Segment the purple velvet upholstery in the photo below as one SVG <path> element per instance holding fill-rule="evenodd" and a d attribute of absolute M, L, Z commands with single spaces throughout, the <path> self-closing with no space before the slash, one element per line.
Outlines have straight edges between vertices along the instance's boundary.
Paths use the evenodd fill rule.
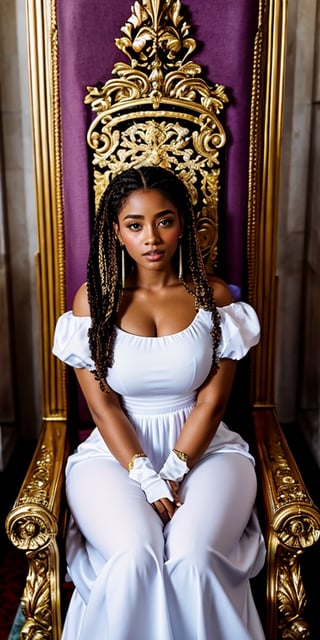
<path fill-rule="evenodd" d="M 62 123 L 63 187 L 64 195 L 67 307 L 70 308 L 76 289 L 86 280 L 86 268 L 89 244 L 89 199 L 90 193 L 88 163 L 88 152 L 86 136 L 91 117 L 91 109 L 83 104 L 87 86 L 93 86 L 109 78 L 115 62 L 124 58 L 114 44 L 114 38 L 120 35 L 120 29 L 130 15 L 131 0 L 127 1 L 93 0 L 57 0 L 57 12 L 59 48 L 60 95 Z"/>
<path fill-rule="evenodd" d="M 57 0 L 62 130 L 65 224 L 67 307 L 71 306 L 75 292 L 85 279 L 89 244 L 89 201 L 90 193 L 86 133 L 91 117 L 91 109 L 83 104 L 87 86 L 106 81 L 110 76 L 114 63 L 121 60 L 128 61 L 114 45 L 114 39 L 121 35 L 121 27 L 131 15 L 132 0 L 67 0 Z M 250 82 L 253 58 L 253 47 L 258 15 L 258 0 L 186 0 L 183 4 L 187 11 L 187 18 L 193 29 L 193 33 L 202 48 L 192 57 L 206 69 L 208 81 L 226 85 L 230 101 L 223 116 L 227 132 L 225 199 L 223 213 L 226 217 L 227 243 L 227 282 L 242 286 L 244 255 L 244 243 L 247 207 L 248 138 L 250 103 Z"/>

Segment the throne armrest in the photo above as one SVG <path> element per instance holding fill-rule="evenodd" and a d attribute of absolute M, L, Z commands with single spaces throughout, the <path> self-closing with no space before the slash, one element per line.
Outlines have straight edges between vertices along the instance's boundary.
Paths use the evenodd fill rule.
<path fill-rule="evenodd" d="M 66 420 L 51 419 L 44 421 L 36 449 L 18 496 L 6 520 L 7 534 L 12 544 L 26 553 L 28 564 L 28 574 L 23 595 L 21 600 L 25 623 L 23 629 L 23 638 L 41 638 L 45 640 L 59 640 L 61 628 L 60 595 L 60 562 L 58 546 L 58 537 L 64 529 L 64 511 L 62 503 L 65 463 L 69 450 Z"/>
<path fill-rule="evenodd" d="M 266 542 L 268 547 L 267 562 L 267 638 L 277 638 L 277 628 L 281 632 L 280 638 L 301 639 L 309 637 L 309 630 L 303 614 L 306 603 L 306 596 L 300 572 L 300 557 L 305 549 L 312 546 L 320 537 L 320 512 L 312 501 L 307 490 L 279 423 L 275 409 L 271 407 L 256 407 L 253 412 L 256 436 L 257 460 L 263 497 L 265 523 L 268 534 Z"/>

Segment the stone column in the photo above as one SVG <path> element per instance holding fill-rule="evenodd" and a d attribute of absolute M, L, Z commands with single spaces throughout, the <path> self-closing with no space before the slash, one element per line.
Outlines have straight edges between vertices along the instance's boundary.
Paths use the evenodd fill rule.
<path fill-rule="evenodd" d="M 3 147 L 2 132 L 0 127 L 0 365 L 1 369 L 0 382 L 0 471 L 3 471 L 13 449 L 16 439 L 14 399 L 13 360 L 12 346 L 13 342 L 10 326 L 12 330 L 12 315 L 9 302 L 8 260 L 4 211 L 6 204 L 3 175 L 3 155 L 2 151 Z"/>
<path fill-rule="evenodd" d="M 315 141 L 315 122 L 313 116 L 314 86 L 314 64 L 316 53 L 316 37 L 320 37 L 316 19 L 318 0 L 291 0 L 288 4 L 288 39 L 282 162 L 281 175 L 278 250 L 279 298 L 278 345 L 276 399 L 280 420 L 285 423 L 297 422 L 298 402 L 301 395 L 302 336 L 306 328 L 304 313 L 307 304 L 306 285 L 304 272 L 306 228 L 309 224 L 310 190 L 314 179 L 314 188 L 318 189 L 319 178 L 314 175 L 311 164 L 312 160 L 311 145 L 320 143 Z M 312 343 L 309 347 L 312 353 Z"/>

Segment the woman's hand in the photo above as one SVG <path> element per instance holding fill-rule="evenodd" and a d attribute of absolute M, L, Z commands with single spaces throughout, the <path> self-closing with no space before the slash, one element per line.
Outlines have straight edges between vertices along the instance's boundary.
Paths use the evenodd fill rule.
<path fill-rule="evenodd" d="M 174 481 L 167 481 L 170 486 L 173 498 L 173 501 L 171 501 L 166 498 L 162 498 L 152 503 L 152 506 L 162 520 L 164 524 L 167 524 L 172 518 L 177 508 L 181 506 L 182 504 L 180 497 L 178 495 L 179 483 Z"/>
<path fill-rule="evenodd" d="M 180 484 L 179 482 L 171 480 L 169 480 L 169 486 L 170 486 L 174 501 L 174 503 L 176 507 L 180 507 L 182 504 L 181 500 L 178 494 L 178 492 Z"/>

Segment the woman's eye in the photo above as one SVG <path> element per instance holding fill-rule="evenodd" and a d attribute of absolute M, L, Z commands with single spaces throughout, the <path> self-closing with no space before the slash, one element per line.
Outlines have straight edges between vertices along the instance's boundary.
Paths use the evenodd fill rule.
<path fill-rule="evenodd" d="M 170 218 L 166 218 L 161 220 L 160 220 L 158 224 L 160 225 L 158 226 L 171 226 L 172 224 L 172 219 Z"/>
<path fill-rule="evenodd" d="M 128 224 L 128 228 L 131 229 L 135 231 L 140 229 L 140 224 L 136 222 L 135 222 Z"/>

